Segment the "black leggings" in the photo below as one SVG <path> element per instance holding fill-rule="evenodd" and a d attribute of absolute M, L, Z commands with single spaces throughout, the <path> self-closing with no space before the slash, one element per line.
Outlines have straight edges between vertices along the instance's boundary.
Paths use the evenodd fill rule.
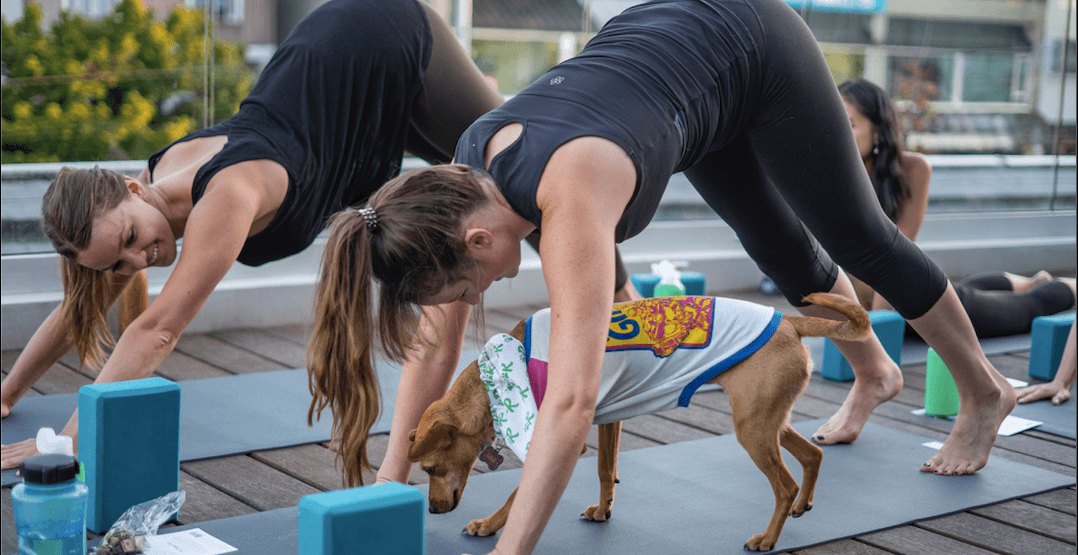
<path fill-rule="evenodd" d="M 707 203 L 734 229 L 747 252 L 794 306 L 806 306 L 802 298 L 809 293 L 831 290 L 838 276 L 838 264 L 879 292 L 907 319 L 917 318 L 929 310 L 946 291 L 947 281 L 943 271 L 901 233 L 881 209 L 855 145 L 847 114 L 815 39 L 797 13 L 778 0 L 765 0 L 753 4 L 764 22 L 761 73 L 752 78 L 759 86 L 748 125 L 732 142 L 706 156 L 685 173 Z"/>
<path fill-rule="evenodd" d="M 1050 281 L 1039 284 L 1023 293 L 1014 293 L 1011 281 L 999 272 L 976 274 L 953 285 L 972 323 L 977 336 L 982 338 L 1029 333 L 1034 318 L 1066 311 L 1075 305 L 1075 297 L 1069 286 L 1061 281 Z"/>

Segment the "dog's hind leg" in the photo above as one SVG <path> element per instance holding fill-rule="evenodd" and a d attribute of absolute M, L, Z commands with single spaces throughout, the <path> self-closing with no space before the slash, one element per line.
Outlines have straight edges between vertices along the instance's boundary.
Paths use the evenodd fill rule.
<path fill-rule="evenodd" d="M 734 416 L 735 432 L 738 440 L 758 467 L 768 479 L 773 489 L 776 507 L 766 529 L 763 533 L 752 536 L 745 545 L 745 549 L 753 551 L 766 551 L 772 549 L 777 542 L 786 519 L 789 514 L 799 490 L 798 485 L 781 457 L 779 437 L 788 412 L 775 412 L 768 409 L 779 408 L 755 404 L 738 402 L 737 398 L 731 395 L 731 404 Z"/>
<path fill-rule="evenodd" d="M 621 421 L 608 424 L 600 424 L 599 429 L 599 449 L 597 465 L 600 484 L 600 499 L 599 504 L 590 506 L 582 513 L 581 517 L 586 520 L 600 522 L 605 521 L 610 518 L 614 496 L 615 484 L 619 481 L 617 475 L 617 461 L 620 438 Z"/>
<path fill-rule="evenodd" d="M 797 517 L 812 509 L 815 486 L 823 456 L 822 450 L 802 436 L 786 421 L 779 436 L 781 446 L 791 453 L 803 467 L 803 477 L 799 496 L 793 506 L 790 516 Z"/>

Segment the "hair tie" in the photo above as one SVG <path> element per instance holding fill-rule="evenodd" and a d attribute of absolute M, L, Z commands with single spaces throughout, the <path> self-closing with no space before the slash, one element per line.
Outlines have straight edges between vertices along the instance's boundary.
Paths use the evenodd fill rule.
<path fill-rule="evenodd" d="M 377 214 L 374 208 L 368 206 L 358 210 L 359 214 L 363 217 L 366 223 L 368 229 L 371 233 L 376 230 L 378 226 Z"/>

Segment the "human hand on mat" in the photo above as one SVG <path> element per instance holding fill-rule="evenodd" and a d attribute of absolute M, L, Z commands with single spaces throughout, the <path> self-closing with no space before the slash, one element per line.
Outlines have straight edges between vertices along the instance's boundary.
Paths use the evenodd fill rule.
<path fill-rule="evenodd" d="M 0 446 L 0 470 L 4 470 L 16 468 L 20 465 L 22 461 L 28 458 L 39 454 L 36 443 L 36 437 L 19 442 Z"/>
<path fill-rule="evenodd" d="M 1018 399 L 1018 403 L 1023 404 L 1050 398 L 1053 405 L 1060 405 L 1068 401 L 1071 397 L 1070 388 L 1064 384 L 1053 381 L 1048 383 L 1033 385 L 1026 387 L 1017 390 Z"/>

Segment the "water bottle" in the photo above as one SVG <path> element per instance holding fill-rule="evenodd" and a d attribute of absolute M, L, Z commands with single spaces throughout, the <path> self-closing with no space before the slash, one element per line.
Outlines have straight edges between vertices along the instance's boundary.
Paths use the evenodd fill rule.
<path fill-rule="evenodd" d="M 79 462 L 74 456 L 59 454 L 45 454 L 28 458 L 19 465 L 23 483 L 15 486 L 11 492 L 20 555 L 84 555 L 86 551 L 86 530 L 85 526 L 88 492 L 86 485 L 76 480 L 79 469 Z"/>

